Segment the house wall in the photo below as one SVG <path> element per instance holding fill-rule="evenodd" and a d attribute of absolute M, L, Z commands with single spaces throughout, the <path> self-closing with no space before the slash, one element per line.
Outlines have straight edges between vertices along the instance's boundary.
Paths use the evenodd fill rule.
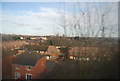
<path fill-rule="evenodd" d="M 51 54 L 52 57 L 57 58 L 59 57 L 59 54 Z"/>
<path fill-rule="evenodd" d="M 40 53 L 47 53 L 47 51 L 40 51 Z"/>
<path fill-rule="evenodd" d="M 60 50 L 54 46 L 49 46 L 48 50 L 47 50 L 49 54 L 47 55 L 51 55 L 51 58 L 58 58 L 60 53 Z"/>
<path fill-rule="evenodd" d="M 92 47 L 72 47 L 69 51 L 69 58 L 72 59 L 73 59 L 73 55 L 75 58 L 76 59 L 81 59 L 86 60 L 90 59 L 90 60 L 95 58 L 99 55 L 97 54 L 98 52 L 98 48 Z M 79 58 L 76 56 L 81 56 Z"/>
<path fill-rule="evenodd" d="M 31 66 L 31 70 L 27 70 L 27 67 L 29 66 L 26 66 L 20 65 L 20 68 L 18 69 L 16 69 L 16 64 L 12 64 L 12 75 L 14 80 L 15 78 L 15 74 L 16 72 L 20 73 L 22 77 L 26 78 L 26 74 L 32 74 L 32 79 L 39 79 L 42 73 L 45 71 L 46 67 L 46 61 L 45 57 L 43 58 L 42 58 L 39 60 L 38 61 L 36 65 L 37 66 Z"/>
<path fill-rule="evenodd" d="M 40 43 L 29 43 L 32 45 L 40 45 Z"/>
<path fill-rule="evenodd" d="M 2 76 L 1 74 L 3 80 L 4 79 L 12 79 L 12 66 L 11 61 L 16 57 L 14 56 L 8 56 L 4 58 L 2 58 L 2 59 L 1 63 L 2 61 L 1 65 L 2 63 L 1 69 L 2 67 L 2 72 L 1 70 Z"/>
<path fill-rule="evenodd" d="M 39 60 L 34 68 L 33 72 L 34 76 L 34 79 L 39 79 L 42 73 L 44 73 L 44 72 L 46 68 L 46 58 L 44 57 L 45 58 L 41 58 L 41 60 Z"/>
<path fill-rule="evenodd" d="M 26 50 L 18 50 L 18 54 L 20 54 L 24 52 Z"/>

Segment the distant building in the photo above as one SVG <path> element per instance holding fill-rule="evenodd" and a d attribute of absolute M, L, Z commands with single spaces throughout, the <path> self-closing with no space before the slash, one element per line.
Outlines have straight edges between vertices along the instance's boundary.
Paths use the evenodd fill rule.
<path fill-rule="evenodd" d="M 34 37 L 37 39 L 42 39 L 39 37 Z"/>
<path fill-rule="evenodd" d="M 49 59 L 53 59 L 58 58 L 60 54 L 61 54 L 59 49 L 54 46 L 49 46 L 47 52 L 49 53 L 46 55 L 47 61 Z"/>
<path fill-rule="evenodd" d="M 41 39 L 41 37 L 35 37 L 37 36 L 33 37 L 31 37 L 29 38 L 33 40 L 37 39 Z"/>
<path fill-rule="evenodd" d="M 75 60 L 86 60 L 87 61 L 91 59 L 94 60 L 98 59 L 96 57 L 98 52 L 98 48 L 94 47 L 71 47 L 69 51 L 69 58 Z"/>
<path fill-rule="evenodd" d="M 19 54 L 20 53 L 24 52 L 28 50 L 33 51 L 37 53 L 42 53 L 40 54 L 45 53 L 47 53 L 48 46 L 40 45 L 24 45 L 26 46 L 19 48 L 21 49 L 18 49 Z"/>
<path fill-rule="evenodd" d="M 24 37 L 20 37 L 20 39 L 26 39 Z"/>
<path fill-rule="evenodd" d="M 12 73 L 13 79 L 17 79 L 21 77 L 25 79 L 39 79 L 43 72 L 44 74 L 46 67 L 46 60 L 44 56 L 42 55 L 33 53 L 33 52 L 28 51 L 26 52 L 25 52 L 17 56 L 16 57 L 12 62 Z"/>
<path fill-rule="evenodd" d="M 34 37 L 30 37 L 30 39 L 35 40 L 33 39 L 37 39 Z"/>
<path fill-rule="evenodd" d="M 69 48 L 67 47 L 61 46 L 63 47 L 57 48 L 60 50 L 61 56 L 63 56 L 68 59 L 69 58 L 68 54 L 69 52 Z"/>
<path fill-rule="evenodd" d="M 19 48 L 21 49 L 16 49 L 18 50 L 18 54 L 20 54 L 26 51 L 32 51 L 38 53 L 42 55 L 45 55 L 47 60 L 58 58 L 61 53 L 61 50 L 54 46 L 50 46 L 38 45 L 24 45 L 26 46 Z"/>
<path fill-rule="evenodd" d="M 33 45 L 41 45 L 41 42 L 39 41 L 28 41 L 28 44 Z"/>
<path fill-rule="evenodd" d="M 47 37 L 43 36 L 45 37 L 41 37 L 42 40 L 47 40 Z"/>

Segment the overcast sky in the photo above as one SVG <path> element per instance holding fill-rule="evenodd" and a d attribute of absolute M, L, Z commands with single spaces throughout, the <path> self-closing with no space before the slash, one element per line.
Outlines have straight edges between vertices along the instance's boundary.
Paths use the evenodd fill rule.
<path fill-rule="evenodd" d="M 59 27 L 58 22 L 59 24 L 59 20 L 61 16 L 61 14 L 60 14 L 62 10 L 61 7 L 64 3 L 65 2 L 2 2 L 2 33 L 14 34 L 31 35 L 53 35 L 57 32 L 60 32 L 58 33 L 63 34 L 63 29 Z M 72 1 L 71 3 L 68 2 L 64 4 L 66 4 L 68 6 L 65 11 L 68 13 L 69 13 L 69 8 L 71 8 Z M 84 7 L 86 3 L 81 2 L 80 4 L 81 6 L 82 11 L 87 12 L 85 8 Z M 99 5 L 99 9 L 98 10 L 101 8 L 104 8 L 104 5 L 107 3 L 96 3 L 96 5 Z M 91 5 L 91 9 L 92 11 L 92 7 Z M 75 12 L 73 11 L 72 11 L 73 13 Z M 113 14 L 116 15 L 118 14 Z"/>

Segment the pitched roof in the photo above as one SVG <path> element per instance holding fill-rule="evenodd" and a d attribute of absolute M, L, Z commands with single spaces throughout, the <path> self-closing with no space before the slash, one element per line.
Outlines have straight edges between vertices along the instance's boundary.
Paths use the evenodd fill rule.
<path fill-rule="evenodd" d="M 68 50 L 68 48 L 59 48 L 57 49 L 64 50 Z"/>
<path fill-rule="evenodd" d="M 98 52 L 98 48 L 96 47 L 70 47 L 72 48 L 68 51 L 71 52 L 77 52 L 86 53 L 84 52 L 89 53 L 97 53 Z"/>
<path fill-rule="evenodd" d="M 39 54 L 35 54 L 34 52 L 27 51 L 25 52 L 24 52 L 18 56 L 16 56 L 16 57 L 12 62 L 12 64 L 17 64 L 24 65 L 35 66 L 37 62 L 40 58 L 44 57 L 44 56 Z"/>
<path fill-rule="evenodd" d="M 54 51 L 52 52 L 56 53 L 60 52 L 60 50 L 54 46 L 49 46 L 47 51 L 49 52 Z"/>
<path fill-rule="evenodd" d="M 28 41 L 28 43 L 40 43 L 40 41 Z"/>
<path fill-rule="evenodd" d="M 27 45 L 22 48 L 24 49 L 30 50 L 43 51 L 47 51 L 48 47 L 49 46 L 37 45 Z"/>

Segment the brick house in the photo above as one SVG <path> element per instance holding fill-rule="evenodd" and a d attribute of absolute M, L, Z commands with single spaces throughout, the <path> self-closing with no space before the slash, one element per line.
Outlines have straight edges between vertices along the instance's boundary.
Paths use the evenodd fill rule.
<path fill-rule="evenodd" d="M 33 45 L 41 45 L 41 41 L 28 41 L 28 44 Z"/>
<path fill-rule="evenodd" d="M 47 53 L 48 46 L 40 45 L 26 45 L 24 48 L 27 50 L 36 51 L 34 52 L 41 53 Z"/>
<path fill-rule="evenodd" d="M 59 48 L 61 55 L 62 56 L 68 59 L 69 58 L 68 53 L 69 55 L 69 47 L 61 47 Z"/>
<path fill-rule="evenodd" d="M 54 46 L 49 46 L 47 52 L 46 58 L 49 59 L 54 58 L 52 59 L 57 58 L 58 58 L 60 54 L 61 54 L 59 49 Z"/>
<path fill-rule="evenodd" d="M 54 46 L 47 46 L 49 47 L 45 46 L 44 47 L 40 47 L 42 48 L 38 50 L 43 50 L 39 53 L 46 56 L 46 60 L 48 60 L 58 58 L 61 53 L 59 49 Z"/>
<path fill-rule="evenodd" d="M 30 51 L 28 50 L 38 53 L 42 53 L 40 54 L 45 53 L 47 53 L 48 46 L 40 45 L 25 45 L 25 46 L 20 48 L 19 50 L 18 48 L 18 53 L 20 54 L 26 51 Z"/>
<path fill-rule="evenodd" d="M 30 52 L 26 51 L 28 52 L 23 52 L 23 53 L 17 56 L 16 57 L 12 62 L 12 73 L 13 79 L 16 79 L 21 77 L 25 79 L 39 79 L 43 72 L 44 74 L 46 67 L 46 60 L 44 56 L 39 54 L 36 54 L 32 52 Z"/>
<path fill-rule="evenodd" d="M 98 48 L 94 47 L 70 47 L 69 54 L 69 58 L 75 60 L 87 60 L 87 61 L 91 59 L 95 60 L 96 58 L 97 60 L 96 56 L 97 58 Z"/>
<path fill-rule="evenodd" d="M 61 50 L 54 46 L 50 46 L 38 45 L 24 45 L 26 46 L 19 48 L 21 49 L 16 49 L 18 50 L 18 54 L 20 54 L 24 52 L 29 50 L 40 54 L 43 55 L 45 55 L 47 60 L 53 59 L 59 57 L 60 53 L 61 55 Z"/>

